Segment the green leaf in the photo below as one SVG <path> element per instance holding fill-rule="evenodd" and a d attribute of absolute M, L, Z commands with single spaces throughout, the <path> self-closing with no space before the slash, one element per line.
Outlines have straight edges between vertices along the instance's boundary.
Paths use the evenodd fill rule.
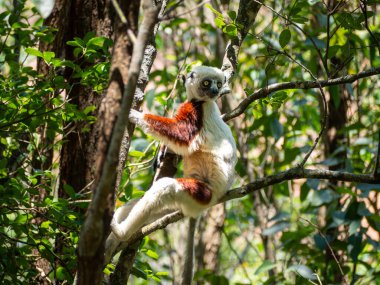
<path fill-rule="evenodd" d="M 289 223 L 287 222 L 280 222 L 268 228 L 264 229 L 262 234 L 265 236 L 271 236 L 277 233 L 282 231 L 288 227 L 289 227 Z"/>
<path fill-rule="evenodd" d="M 274 264 L 270 261 L 269 260 L 265 260 L 259 267 L 255 272 L 254 274 L 255 276 L 260 274 L 261 273 L 266 272 L 275 267 L 276 267 L 276 264 Z"/>
<path fill-rule="evenodd" d="M 65 191 L 69 196 L 70 198 L 74 198 L 76 195 L 75 191 L 73 187 L 67 184 L 64 184 L 63 187 Z"/>
<path fill-rule="evenodd" d="M 339 45 L 333 45 L 335 46 L 330 46 L 329 48 L 327 57 L 330 59 L 336 55 L 338 51 L 343 47 Z"/>
<path fill-rule="evenodd" d="M 146 191 L 138 190 L 134 190 L 131 196 L 131 199 L 142 198 L 140 197 L 144 196 L 145 192 Z"/>
<path fill-rule="evenodd" d="M 145 154 L 142 152 L 137 150 L 133 150 L 129 152 L 129 155 L 133 157 L 143 157 Z"/>
<path fill-rule="evenodd" d="M 158 254 L 150 249 L 148 249 L 145 253 L 146 255 L 156 260 L 158 260 L 159 256 Z"/>
<path fill-rule="evenodd" d="M 215 19 L 215 23 L 218 28 L 222 29 L 225 25 L 225 23 L 223 17 L 216 17 Z"/>
<path fill-rule="evenodd" d="M 347 248 L 350 255 L 353 261 L 356 262 L 358 261 L 358 256 L 362 250 L 362 234 L 360 233 L 355 233 L 348 238 L 348 246 Z"/>
<path fill-rule="evenodd" d="M 67 41 L 67 43 L 66 44 L 70 46 L 79 47 L 83 48 L 83 47 L 78 41 L 72 40 L 74 41 Z"/>
<path fill-rule="evenodd" d="M 56 271 L 56 276 L 58 280 L 65 280 L 66 278 L 66 272 L 64 267 L 58 267 Z"/>
<path fill-rule="evenodd" d="M 277 118 L 272 118 L 274 119 L 270 121 L 270 129 L 272 134 L 276 141 L 277 141 L 282 137 L 284 132 L 284 128 L 282 124 L 281 124 Z"/>
<path fill-rule="evenodd" d="M 55 53 L 53 52 L 48 51 L 44 51 L 42 57 L 45 61 L 49 63 L 50 61 L 51 63 L 51 59 L 55 57 Z"/>
<path fill-rule="evenodd" d="M 43 228 L 47 229 L 51 227 L 49 226 L 53 223 L 50 221 L 45 221 L 43 222 L 42 222 L 40 227 Z"/>
<path fill-rule="evenodd" d="M 96 106 L 92 105 L 91 106 L 87 106 L 82 112 L 87 115 L 88 114 L 96 110 Z"/>
<path fill-rule="evenodd" d="M 223 32 L 230 36 L 231 37 L 236 37 L 237 35 L 237 31 L 238 33 L 236 25 L 232 24 L 229 24 L 227 25 L 223 28 Z"/>
<path fill-rule="evenodd" d="M 42 57 L 43 57 L 42 51 L 41 53 L 39 50 L 38 50 L 34 48 L 27 48 L 26 47 L 25 52 L 33 56 Z"/>
<path fill-rule="evenodd" d="M 103 47 L 104 43 L 106 39 L 105 37 L 94 37 L 96 38 L 91 38 L 86 44 L 87 47 Z"/>
<path fill-rule="evenodd" d="M 21 214 L 17 216 L 14 222 L 18 224 L 25 224 L 28 219 L 28 217 L 25 213 L 25 215 L 21 215 Z"/>
<path fill-rule="evenodd" d="M 298 16 L 294 17 L 292 17 L 292 20 L 297 23 L 304 24 L 309 21 L 308 20 L 308 19 L 304 17 Z"/>
<path fill-rule="evenodd" d="M 313 280 L 317 280 L 317 277 L 314 273 L 309 267 L 305 265 L 297 264 L 298 265 L 293 265 L 287 268 L 287 271 L 292 271 L 297 273 L 306 279 Z"/>
<path fill-rule="evenodd" d="M 275 93 L 270 97 L 271 101 L 275 101 L 280 103 L 282 104 L 287 98 L 288 100 L 288 95 L 286 91 L 280 91 Z"/>
<path fill-rule="evenodd" d="M 209 9 L 215 14 L 218 16 L 222 17 L 223 19 L 223 15 L 212 7 L 210 4 L 206 4 L 203 6 Z"/>
<path fill-rule="evenodd" d="M 229 11 L 227 12 L 228 16 L 232 19 L 231 20 L 235 21 L 236 19 L 237 14 L 236 13 L 235 11 Z"/>
<path fill-rule="evenodd" d="M 165 271 L 158 271 L 158 273 L 157 271 L 155 275 L 158 276 L 169 276 L 169 273 Z"/>
<path fill-rule="evenodd" d="M 79 54 L 84 50 L 81 48 L 75 48 L 73 52 L 74 55 L 77 59 L 79 56 Z"/>
<path fill-rule="evenodd" d="M 289 42 L 291 38 L 291 33 L 289 29 L 286 29 L 282 31 L 279 37 L 279 42 L 281 47 L 284 48 Z"/>
<path fill-rule="evenodd" d="M 135 267 L 133 267 L 131 271 L 131 274 L 137 277 L 141 278 L 145 280 L 147 280 L 147 275 L 145 271 L 139 268 Z"/>

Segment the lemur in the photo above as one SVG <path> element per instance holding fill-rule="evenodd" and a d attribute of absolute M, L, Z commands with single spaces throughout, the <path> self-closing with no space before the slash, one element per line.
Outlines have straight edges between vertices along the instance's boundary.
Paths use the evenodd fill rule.
<path fill-rule="evenodd" d="M 235 164 L 237 160 L 236 151 L 236 145 L 230 129 L 222 119 L 221 114 L 215 101 L 219 96 L 225 83 L 225 77 L 221 69 L 205 66 L 198 66 L 193 68 L 186 78 L 185 85 L 188 101 L 179 106 L 174 118 L 168 118 L 155 115 L 142 113 L 131 109 L 129 121 L 141 127 L 143 131 L 151 135 L 163 143 L 176 153 L 183 156 L 183 178 L 161 178 L 155 182 L 142 198 L 131 201 L 116 210 L 111 224 L 112 232 L 107 240 L 106 261 L 110 259 L 111 255 L 121 241 L 127 241 L 131 235 L 145 225 L 153 221 L 169 211 L 180 210 L 185 216 L 196 217 L 205 209 L 215 204 L 226 192 L 230 188 L 233 181 Z"/>

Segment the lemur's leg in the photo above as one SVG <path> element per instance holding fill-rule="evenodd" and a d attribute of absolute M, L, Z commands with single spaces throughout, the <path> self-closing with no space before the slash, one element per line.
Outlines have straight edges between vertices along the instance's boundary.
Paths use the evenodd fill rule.
<path fill-rule="evenodd" d="M 113 219 L 111 226 L 113 232 L 119 240 L 128 240 L 134 232 L 135 232 L 154 217 L 166 210 L 180 210 L 187 216 L 195 217 L 210 203 L 212 195 L 211 191 L 206 184 L 198 180 L 191 178 L 181 178 L 177 179 L 169 178 L 162 178 L 154 183 L 151 188 L 136 204 L 132 209 L 127 217 L 124 221 Z"/>
<path fill-rule="evenodd" d="M 135 199 L 130 201 L 124 205 L 118 208 L 114 214 L 113 219 L 113 223 L 119 224 L 120 223 L 127 218 L 132 209 L 140 199 Z M 105 250 L 105 264 L 108 264 L 111 260 L 113 253 L 116 251 L 120 244 L 120 239 L 117 238 L 115 234 L 111 230 L 111 232 L 106 241 Z M 143 226 L 147 225 L 161 217 L 162 217 L 172 212 L 171 210 L 164 210 L 158 211 L 156 215 L 152 215 L 148 220 L 146 220 Z M 140 229 L 136 229 L 136 231 L 138 230 Z"/>
<path fill-rule="evenodd" d="M 120 244 L 120 240 L 116 237 L 112 230 L 106 241 L 105 248 L 105 264 L 107 264 L 111 261 L 112 255 Z M 114 214 L 113 219 L 117 223 L 119 223 L 126 219 L 132 209 L 136 204 L 139 200 L 140 199 L 135 199 L 130 201 L 122 206 L 118 208 Z"/>

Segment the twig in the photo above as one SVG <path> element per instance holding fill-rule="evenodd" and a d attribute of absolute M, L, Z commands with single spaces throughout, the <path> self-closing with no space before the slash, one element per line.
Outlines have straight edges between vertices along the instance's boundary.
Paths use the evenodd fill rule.
<path fill-rule="evenodd" d="M 243 100 L 235 109 L 230 112 L 223 115 L 224 122 L 230 120 L 242 114 L 248 107 L 251 103 L 259 99 L 265 98 L 272 93 L 282 90 L 293 89 L 306 89 L 319 88 L 318 82 L 314 81 L 297 81 L 293 82 L 276 83 L 260 89 L 256 91 Z M 321 87 L 332 86 L 342 84 L 355 82 L 356 80 L 380 74 L 380 67 L 374 68 L 351 75 L 347 75 L 340 77 L 332 79 L 319 81 Z"/>
<path fill-rule="evenodd" d="M 320 235 L 321 235 L 330 251 L 337 265 L 345 283 L 343 283 L 348 285 L 348 283 L 347 278 L 344 273 L 340 263 L 337 257 L 336 256 L 334 251 L 328 241 L 326 237 L 320 230 L 317 225 L 316 225 L 310 221 L 302 217 L 299 218 L 301 219 L 308 223 L 316 229 Z"/>
<path fill-rule="evenodd" d="M 325 66 L 325 62 L 324 62 L 322 54 L 320 50 L 314 40 L 304 29 L 299 26 L 294 22 L 273 9 L 273 8 L 257 0 L 252 0 L 255 2 L 265 7 L 270 10 L 275 14 L 281 18 L 288 22 L 298 29 L 300 31 L 310 40 L 318 54 L 319 57 L 322 63 L 322 65 L 325 70 L 325 71 L 327 75 L 327 66 Z"/>
<path fill-rule="evenodd" d="M 330 10 L 329 7 L 330 1 L 329 1 L 326 6 L 327 13 L 327 17 L 326 32 L 327 33 L 326 40 L 326 46 L 325 55 L 323 59 L 324 63 L 323 63 L 325 67 L 328 78 L 329 78 L 329 70 L 327 62 L 328 58 L 328 56 L 330 45 L 330 18 L 332 14 L 330 14 Z"/>
<path fill-rule="evenodd" d="M 171 6 L 171 7 L 166 10 L 164 14 L 163 12 L 163 14 L 159 16 L 159 21 L 164 15 L 168 15 L 169 14 L 180 6 L 184 3 L 184 0 L 179 0 L 178 2 L 172 5 Z"/>
<path fill-rule="evenodd" d="M 380 171 L 379 167 L 380 155 L 380 129 L 378 132 L 378 145 L 375 161 L 375 165 L 373 173 L 373 176 L 378 179 L 380 178 Z"/>
<path fill-rule="evenodd" d="M 320 82 L 316 76 L 305 66 L 301 63 L 296 60 L 289 54 L 285 51 L 283 51 L 284 54 L 295 63 L 302 67 L 304 70 L 308 72 L 318 85 L 318 89 L 319 89 L 323 104 L 323 113 L 320 132 L 319 133 L 312 146 L 309 151 L 308 151 L 299 165 L 301 167 L 303 167 L 314 150 L 318 144 L 326 128 L 328 115 L 328 110 L 326 96 L 324 92 Z"/>
<path fill-rule="evenodd" d="M 112 0 L 112 5 L 113 3 L 114 8 L 120 19 L 123 24 L 127 25 L 128 23 L 127 19 L 117 1 L 118 0 Z M 136 41 L 137 40 L 135 35 L 131 29 L 129 28 L 127 28 L 127 35 L 130 41 L 135 45 Z"/>
<path fill-rule="evenodd" d="M 169 15 L 170 11 L 166 13 L 161 17 L 159 17 L 159 21 L 166 21 L 181 17 L 182 16 L 188 14 L 201 7 L 205 4 L 211 1 L 212 0 L 206 0 L 204 1 L 184 12 L 176 15 L 170 16 Z"/>
<path fill-rule="evenodd" d="M 226 229 L 222 229 L 222 231 L 226 239 L 228 245 L 230 249 L 236 257 L 238 260 L 238 262 L 241 267 L 244 274 L 246 278 L 249 282 L 249 284 L 253 284 L 252 281 L 249 276 L 250 276 L 247 270 L 243 264 L 244 261 L 243 258 L 240 257 L 239 254 L 235 248 L 232 244 L 231 240 L 227 234 L 225 230 Z"/>
<path fill-rule="evenodd" d="M 367 1 L 365 0 L 360 0 L 359 2 L 360 8 L 364 16 L 364 24 L 365 28 L 368 32 L 376 45 L 378 49 L 380 56 L 380 43 L 378 39 L 376 37 L 372 32 L 370 28 L 369 27 L 368 23 L 367 6 Z"/>

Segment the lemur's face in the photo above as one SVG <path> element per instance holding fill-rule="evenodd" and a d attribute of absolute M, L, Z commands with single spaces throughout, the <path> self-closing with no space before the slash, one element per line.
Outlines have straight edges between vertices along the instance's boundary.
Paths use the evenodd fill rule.
<path fill-rule="evenodd" d="M 225 82 L 225 77 L 223 73 L 220 69 L 212 67 L 204 66 L 197 66 L 188 74 L 185 85 L 188 97 L 189 100 L 214 101 L 218 98 Z"/>

